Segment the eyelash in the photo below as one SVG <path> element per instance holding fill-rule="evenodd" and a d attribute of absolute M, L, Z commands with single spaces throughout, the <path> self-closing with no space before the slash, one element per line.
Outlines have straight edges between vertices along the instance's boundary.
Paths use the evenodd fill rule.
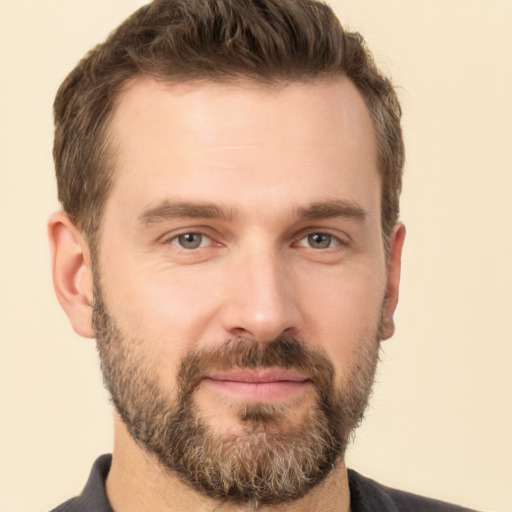
<path fill-rule="evenodd" d="M 314 231 L 316 232 L 311 232 L 307 234 L 298 240 L 297 245 L 302 246 L 300 242 L 307 239 L 309 243 L 313 237 L 318 236 L 324 237 L 328 239 L 328 247 L 320 247 L 314 248 L 309 245 L 308 247 L 312 249 L 319 250 L 324 250 L 339 246 L 343 244 L 342 240 L 338 237 L 328 232 Z"/>
<path fill-rule="evenodd" d="M 340 246 L 347 245 L 347 242 L 344 241 L 339 237 L 328 232 L 320 231 L 312 231 L 295 240 L 293 246 L 306 247 L 315 250 L 325 250 Z M 193 251 L 205 247 L 203 244 L 206 238 L 214 243 L 214 239 L 206 233 L 199 231 L 189 231 L 187 232 L 181 233 L 174 236 L 165 243 L 175 245 L 181 249 L 187 251 Z M 308 245 L 302 245 L 301 242 L 309 238 L 308 242 L 311 242 L 311 238 L 315 236 L 320 236 L 328 238 L 328 246 L 315 248 Z M 201 237 L 197 247 L 184 247 L 180 241 L 181 238 L 192 235 Z"/>
<path fill-rule="evenodd" d="M 213 238 L 203 232 L 199 231 L 190 231 L 182 233 L 176 235 L 167 241 L 166 243 L 177 246 L 181 249 L 188 251 L 192 251 L 203 247 L 203 243 L 205 238 L 213 242 Z M 180 244 L 180 238 L 192 235 L 201 237 L 200 243 L 197 247 L 187 248 Z"/>

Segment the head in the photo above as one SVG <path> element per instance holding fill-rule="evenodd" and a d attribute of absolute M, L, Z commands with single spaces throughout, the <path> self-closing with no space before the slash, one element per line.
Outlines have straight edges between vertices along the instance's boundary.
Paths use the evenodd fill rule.
<path fill-rule="evenodd" d="M 393 313 L 397 303 L 403 228 L 397 221 L 403 155 L 398 102 L 389 81 L 378 72 L 359 35 L 344 32 L 331 10 L 321 3 L 299 0 L 233 1 L 156 1 L 140 9 L 79 63 L 60 88 L 55 105 L 55 155 L 59 192 L 64 209 L 49 222 L 54 252 L 54 279 L 58 297 L 78 333 L 97 339 L 105 379 L 121 423 L 139 447 L 172 474 L 211 498 L 246 503 L 279 503 L 301 498 L 341 465 L 349 436 L 362 418 L 374 378 L 380 340 L 393 334 Z"/>

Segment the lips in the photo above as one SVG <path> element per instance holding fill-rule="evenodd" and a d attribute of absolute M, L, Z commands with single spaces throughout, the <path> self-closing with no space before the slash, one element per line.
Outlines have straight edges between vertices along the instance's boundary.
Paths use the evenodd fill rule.
<path fill-rule="evenodd" d="M 246 400 L 263 402 L 279 400 L 291 397 L 305 390 L 312 384 L 308 376 L 293 370 L 265 368 L 266 369 L 248 370 L 236 370 L 224 372 L 215 372 L 208 375 L 203 381 L 203 384 L 214 391 L 226 394 Z"/>

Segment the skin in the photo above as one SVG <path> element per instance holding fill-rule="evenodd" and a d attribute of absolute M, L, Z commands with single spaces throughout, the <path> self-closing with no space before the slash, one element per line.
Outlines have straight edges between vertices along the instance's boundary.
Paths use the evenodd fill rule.
<path fill-rule="evenodd" d="M 99 253 L 99 265 L 106 305 L 123 332 L 145 344 L 133 347 L 152 362 L 162 388 L 172 401 L 178 363 L 194 347 L 213 347 L 239 335 L 265 342 L 285 332 L 299 336 L 313 347 L 323 350 L 335 367 L 337 386 L 342 386 L 360 345 L 369 342 L 381 319 L 383 340 L 394 334 L 393 315 L 397 302 L 404 227 L 398 223 L 392 232 L 388 265 L 382 240 L 380 190 L 373 125 L 363 98 L 348 79 L 341 77 L 330 80 L 270 87 L 250 83 L 234 85 L 207 83 L 168 85 L 145 79 L 134 81 L 123 91 L 110 127 L 119 153 L 114 185 L 105 207 Z M 137 510 L 245 510 L 205 498 L 166 472 L 132 440 L 120 418 L 116 418 L 113 465 L 107 481 L 108 498 L 117 512 Z M 85 337 L 94 338 L 91 320 L 92 280 L 89 250 L 85 238 L 62 211 L 55 213 L 49 223 L 56 293 L 76 332 Z M 345 467 L 340 463 L 327 480 L 300 500 L 271 510 L 349 511 L 349 494 Z M 223 390 L 222 386 L 200 385 L 194 398 L 213 429 L 236 431 L 240 423 L 231 406 L 256 396 Z M 290 405 L 290 422 L 300 422 L 308 406 L 307 386 L 282 394 L 256 397 Z M 180 248 L 179 234 L 204 233 L 197 249 Z M 220 216 L 194 211 L 189 206 L 208 203 L 224 213 Z M 326 234 L 327 248 L 311 245 L 311 234 Z M 330 215 L 325 217 L 311 205 L 323 205 Z"/>

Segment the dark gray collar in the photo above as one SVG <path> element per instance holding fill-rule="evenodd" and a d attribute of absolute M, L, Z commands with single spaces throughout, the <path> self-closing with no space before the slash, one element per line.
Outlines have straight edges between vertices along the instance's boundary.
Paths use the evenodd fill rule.
<path fill-rule="evenodd" d="M 383 486 L 372 480 L 364 477 L 352 470 L 348 470 L 348 476 L 351 499 L 351 512 L 472 512 L 467 509 L 410 494 Z M 79 496 L 68 501 L 56 508 L 51 512 L 114 512 L 107 499 L 105 488 L 105 482 L 113 459 L 110 453 L 99 457 L 93 465 L 89 478 L 83 491 Z"/>

